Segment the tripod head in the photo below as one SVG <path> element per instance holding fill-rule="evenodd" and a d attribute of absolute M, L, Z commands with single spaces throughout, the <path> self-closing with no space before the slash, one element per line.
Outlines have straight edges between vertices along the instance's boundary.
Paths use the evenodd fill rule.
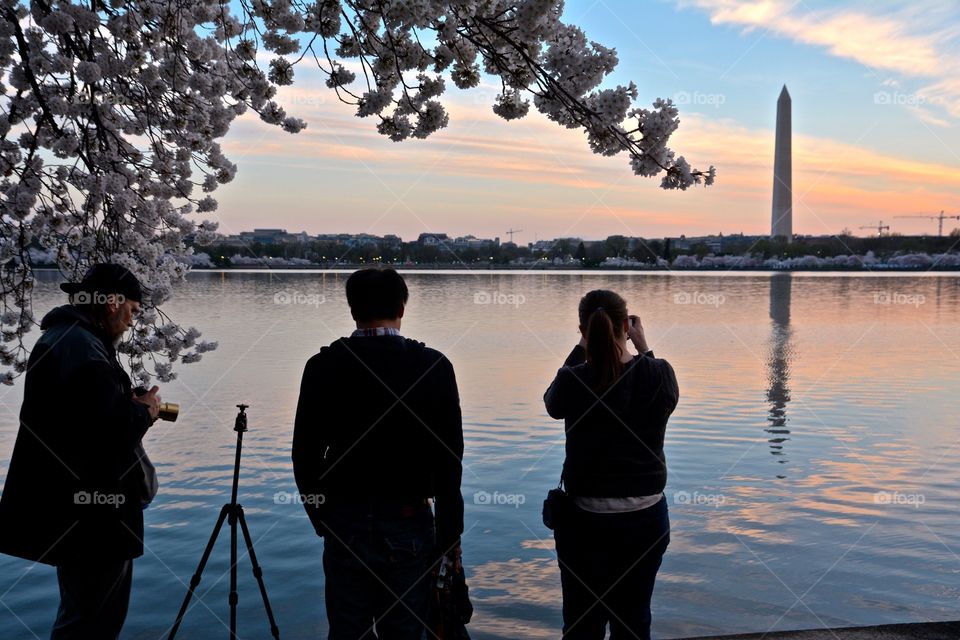
<path fill-rule="evenodd" d="M 250 406 L 245 404 L 237 404 L 239 411 L 236 417 L 234 431 L 242 433 L 247 431 L 247 415 L 244 411 Z"/>

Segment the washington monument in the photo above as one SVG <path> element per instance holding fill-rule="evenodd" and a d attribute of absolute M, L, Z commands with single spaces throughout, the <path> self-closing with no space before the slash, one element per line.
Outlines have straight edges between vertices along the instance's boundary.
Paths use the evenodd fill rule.
<path fill-rule="evenodd" d="M 793 237 L 792 214 L 792 166 L 791 119 L 792 101 L 785 84 L 777 102 L 776 134 L 772 212 L 771 237 L 781 236 L 785 238 L 787 242 L 792 242 Z"/>

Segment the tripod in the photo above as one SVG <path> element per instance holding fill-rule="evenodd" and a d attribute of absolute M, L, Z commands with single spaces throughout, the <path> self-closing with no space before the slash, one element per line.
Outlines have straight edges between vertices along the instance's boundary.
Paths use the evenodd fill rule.
<path fill-rule="evenodd" d="M 191 578 L 190 585 L 167 640 L 173 640 L 188 609 L 189 604 L 201 580 L 201 576 L 225 520 L 229 522 L 231 547 L 230 554 L 230 589 L 229 593 L 230 615 L 230 640 L 236 640 L 238 594 L 237 589 L 237 528 L 238 522 L 242 531 L 248 553 L 264 604 L 273 638 L 279 640 L 279 630 L 276 624 L 263 579 L 262 570 L 256 558 L 252 539 L 245 518 L 242 506 L 237 502 L 240 464 L 243 434 L 247 431 L 247 416 L 245 412 L 249 405 L 237 404 L 239 411 L 235 421 L 234 429 L 237 433 L 237 439 L 231 498 L 231 502 L 223 506 L 195 573 Z"/>

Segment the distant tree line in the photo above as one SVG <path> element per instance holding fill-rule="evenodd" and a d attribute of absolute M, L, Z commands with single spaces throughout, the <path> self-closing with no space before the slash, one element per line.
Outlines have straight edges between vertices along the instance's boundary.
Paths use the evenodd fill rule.
<path fill-rule="evenodd" d="M 416 241 L 396 243 L 387 240 L 350 246 L 338 241 L 314 241 L 298 243 L 254 243 L 243 245 L 216 242 L 195 249 L 208 254 L 216 266 L 229 266 L 231 257 L 237 255 L 256 258 L 304 259 L 317 264 L 395 264 L 504 265 L 515 261 L 560 260 L 574 260 L 587 267 L 598 266 L 608 258 L 622 258 L 653 264 L 662 259 L 670 261 L 681 255 L 694 255 L 700 258 L 710 255 L 750 255 L 759 259 L 800 257 L 810 255 L 826 258 L 841 255 L 864 255 L 871 250 L 878 258 L 905 252 L 943 253 L 955 249 L 960 241 L 960 230 L 955 230 L 947 237 L 926 237 L 893 235 L 867 238 L 844 235 L 810 238 L 800 237 L 789 243 L 782 239 L 762 239 L 734 236 L 724 237 L 720 252 L 706 243 L 680 243 L 671 239 L 651 239 L 614 235 L 600 241 L 583 241 L 576 239 L 559 239 L 549 245 L 538 244 L 539 248 L 508 243 L 497 245 L 492 243 L 481 247 L 455 247 L 451 244 L 424 245 Z"/>

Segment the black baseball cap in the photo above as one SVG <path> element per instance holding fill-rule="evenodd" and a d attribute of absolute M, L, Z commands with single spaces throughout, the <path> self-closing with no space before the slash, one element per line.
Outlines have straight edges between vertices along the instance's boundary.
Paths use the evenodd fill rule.
<path fill-rule="evenodd" d="M 90 267 L 80 282 L 75 283 L 69 282 L 60 284 L 60 288 L 68 294 L 73 295 L 83 292 L 91 295 L 96 294 L 118 294 L 127 299 L 142 303 L 143 292 L 142 286 L 134 274 L 121 265 L 108 263 L 94 265 Z"/>

